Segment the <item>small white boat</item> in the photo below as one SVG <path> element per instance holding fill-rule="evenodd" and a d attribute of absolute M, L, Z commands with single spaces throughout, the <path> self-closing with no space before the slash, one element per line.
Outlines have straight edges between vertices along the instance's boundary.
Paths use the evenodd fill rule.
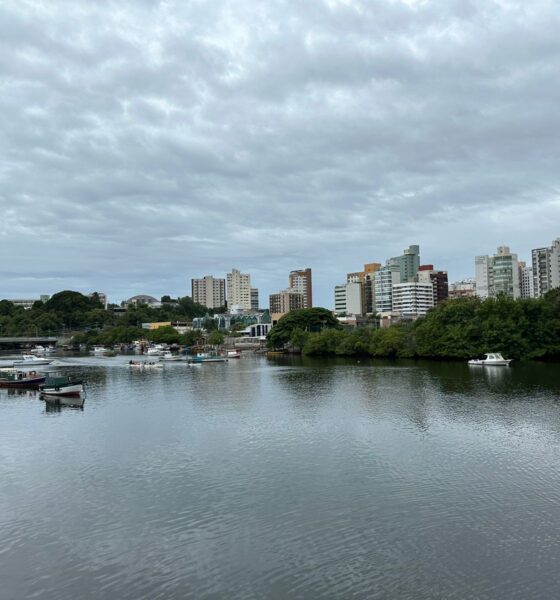
<path fill-rule="evenodd" d="M 23 354 L 21 359 L 14 361 L 13 364 L 15 366 L 26 366 L 47 365 L 52 363 L 53 359 L 40 358 L 32 354 Z"/>
<path fill-rule="evenodd" d="M 108 351 L 108 350 L 106 347 L 102 346 L 94 346 L 92 350 L 92 353 L 95 355 L 101 355 Z"/>
<path fill-rule="evenodd" d="M 236 350 L 228 350 L 227 353 L 226 357 L 229 359 L 232 359 L 241 358 L 241 352 Z"/>
<path fill-rule="evenodd" d="M 158 356 L 163 354 L 164 350 L 164 348 L 160 345 L 154 345 L 156 346 L 152 346 L 147 349 L 146 354 L 148 356 Z"/>
<path fill-rule="evenodd" d="M 468 365 L 479 366 L 509 366 L 511 359 L 504 359 L 500 353 L 486 353 L 484 359 L 473 359 L 468 361 Z"/>
<path fill-rule="evenodd" d="M 176 362 L 181 361 L 184 359 L 179 355 L 174 354 L 170 351 L 167 350 L 163 352 L 163 354 L 159 357 L 161 361 L 172 362 Z"/>

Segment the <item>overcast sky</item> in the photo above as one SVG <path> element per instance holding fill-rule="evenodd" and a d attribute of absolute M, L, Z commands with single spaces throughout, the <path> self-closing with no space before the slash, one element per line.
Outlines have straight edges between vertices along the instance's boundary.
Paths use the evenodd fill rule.
<path fill-rule="evenodd" d="M 190 295 L 190 278 L 210 274 L 223 277 L 233 266 L 251 274 L 266 307 L 269 293 L 287 287 L 289 270 L 312 266 L 316 304 L 333 306 L 333 287 L 366 262 L 383 261 L 414 242 L 421 245 L 421 259 L 448 271 L 451 280 L 474 275 L 474 255 L 494 252 L 497 244 L 508 244 L 523 258 L 560 235 L 559 163 L 560 79 L 560 11 L 556 0 L 524 0 L 204 1 L 2 0 L 0 7 L 0 297 L 30 297 L 65 289 L 105 291 L 114 302 L 138 293 Z"/>

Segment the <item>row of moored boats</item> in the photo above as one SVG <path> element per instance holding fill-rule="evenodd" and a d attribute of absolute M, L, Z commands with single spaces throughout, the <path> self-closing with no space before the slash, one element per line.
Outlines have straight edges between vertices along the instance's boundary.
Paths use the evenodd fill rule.
<path fill-rule="evenodd" d="M 26 389 L 36 389 L 40 391 L 41 395 L 44 399 L 57 398 L 81 398 L 84 393 L 84 386 L 82 381 L 74 379 L 59 372 L 41 372 L 34 370 L 27 371 L 19 369 L 15 367 L 0 369 L 0 387 Z"/>

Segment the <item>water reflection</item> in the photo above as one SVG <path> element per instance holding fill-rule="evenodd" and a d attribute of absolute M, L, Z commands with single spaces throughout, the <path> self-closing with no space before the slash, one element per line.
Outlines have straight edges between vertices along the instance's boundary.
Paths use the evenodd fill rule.
<path fill-rule="evenodd" d="M 56 414 L 60 413 L 64 411 L 78 411 L 83 412 L 84 408 L 84 404 L 69 404 L 50 402 L 45 402 L 44 412 L 50 414 Z"/>
<path fill-rule="evenodd" d="M 86 381 L 88 410 L 46 404 L 39 410 L 36 392 L 0 393 L 0 437 L 2 441 L 0 517 L 2 595 L 8 598 L 38 597 L 44 600 L 105 597 L 126 600 L 140 598 L 391 598 L 425 600 L 436 598 L 485 598 L 515 600 L 556 597 L 559 584 L 560 488 L 559 371 L 547 365 L 517 365 L 501 372 L 472 371 L 465 364 L 375 361 L 295 359 L 268 361 L 259 357 L 244 357 L 236 362 L 193 369 L 178 364 L 156 373 L 134 373 L 117 359 L 71 367 Z M 44 511 L 45 506 L 64 507 L 62 511 Z"/>

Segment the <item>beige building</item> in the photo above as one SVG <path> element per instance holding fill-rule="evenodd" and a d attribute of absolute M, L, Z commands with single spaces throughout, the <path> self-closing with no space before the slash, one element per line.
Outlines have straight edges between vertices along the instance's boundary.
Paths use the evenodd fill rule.
<path fill-rule="evenodd" d="M 312 300 L 312 272 L 311 268 L 306 268 L 304 269 L 291 271 L 289 275 L 289 288 L 298 292 L 304 296 L 304 304 L 303 308 L 312 308 L 313 305 Z"/>
<path fill-rule="evenodd" d="M 296 290 L 292 289 L 288 289 L 269 295 L 269 312 L 274 315 L 285 314 L 293 310 L 304 308 L 305 298 L 303 294 Z"/>
<path fill-rule="evenodd" d="M 249 274 L 242 274 L 238 269 L 232 269 L 232 272 L 227 274 L 227 294 L 226 294 L 228 306 L 230 309 L 235 306 L 238 306 L 246 310 L 251 310 L 252 306 L 251 301 L 251 279 Z"/>
<path fill-rule="evenodd" d="M 211 274 L 200 278 L 191 280 L 192 298 L 193 301 L 211 309 L 219 308 L 225 305 L 226 296 L 225 291 L 225 279 L 214 278 Z"/>
<path fill-rule="evenodd" d="M 381 267 L 381 263 L 368 263 L 364 265 L 364 270 L 347 274 L 347 283 L 359 283 L 362 289 L 361 293 L 362 305 L 362 314 L 373 314 L 376 312 L 375 295 L 374 275 Z"/>

